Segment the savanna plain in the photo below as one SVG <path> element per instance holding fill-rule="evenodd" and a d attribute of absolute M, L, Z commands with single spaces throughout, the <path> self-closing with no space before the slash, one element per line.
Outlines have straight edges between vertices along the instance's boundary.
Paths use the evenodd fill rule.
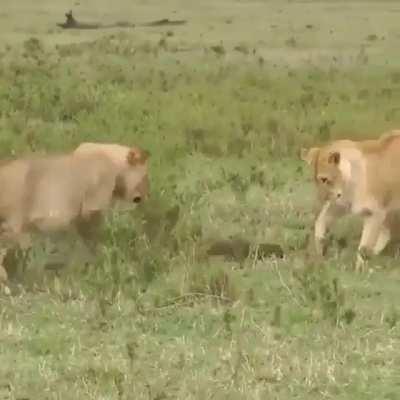
<path fill-rule="evenodd" d="M 0 399 L 158 399 L 400 399 L 400 307 L 398 301 L 400 273 L 396 244 L 374 259 L 363 274 L 356 274 L 353 268 L 361 222 L 354 218 L 344 219 L 335 227 L 327 258 L 317 260 L 310 245 L 315 209 L 311 170 L 299 159 L 300 149 L 337 138 L 368 138 L 400 126 L 400 3 L 393 1 L 153 1 L 104 0 L 58 1 L 2 0 L 0 19 L 0 156 L 4 158 L 29 152 L 69 151 L 83 141 L 115 142 L 140 145 L 150 151 L 151 197 L 137 208 L 118 208 L 111 212 L 102 233 L 102 247 L 97 261 L 86 267 L 78 255 L 64 268 L 45 268 L 52 244 L 39 238 L 31 252 L 14 253 L 10 292 L 0 294 Z M 110 23 L 123 20 L 135 23 L 137 27 L 90 30 L 64 30 L 56 26 L 71 8 L 77 20 Z M 184 25 L 144 26 L 140 23 L 166 18 L 187 20 Z M 78 242 L 69 253 L 79 255 Z"/>

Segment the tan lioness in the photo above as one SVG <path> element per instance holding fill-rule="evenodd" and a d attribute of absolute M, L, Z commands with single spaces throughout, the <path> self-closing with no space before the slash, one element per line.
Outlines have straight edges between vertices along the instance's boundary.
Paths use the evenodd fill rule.
<path fill-rule="evenodd" d="M 62 231 L 74 227 L 85 241 L 92 240 L 93 226 L 97 226 L 104 212 L 112 205 L 112 201 L 117 198 L 137 203 L 147 196 L 147 176 L 147 153 L 136 147 L 126 151 L 125 157 L 117 162 L 110 157 L 100 152 L 87 152 L 58 155 L 29 157 L 3 162 L 0 166 L 0 239 L 3 244 L 17 243 L 25 233 L 35 230 L 42 232 Z M 4 267 L 0 272 L 3 281 L 8 279 Z"/>
<path fill-rule="evenodd" d="M 314 173 L 314 178 L 322 205 L 321 209 L 315 223 L 315 241 L 317 250 L 320 254 L 324 254 L 324 243 L 329 226 L 341 216 L 347 213 L 352 213 L 362 216 L 364 223 L 356 264 L 357 269 L 361 268 L 367 255 L 380 253 L 386 246 L 391 238 L 391 214 L 400 209 L 400 131 L 396 130 L 385 134 L 376 140 L 355 141 L 347 140 L 339 140 L 322 147 L 315 147 L 302 152 L 302 159 L 312 166 Z"/>

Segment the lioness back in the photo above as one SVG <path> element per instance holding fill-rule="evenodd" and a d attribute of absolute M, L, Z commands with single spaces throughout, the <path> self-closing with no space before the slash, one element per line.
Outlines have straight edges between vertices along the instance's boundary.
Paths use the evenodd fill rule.
<path fill-rule="evenodd" d="M 86 142 L 81 144 L 75 149 L 74 154 L 81 155 L 87 155 L 100 154 L 105 155 L 115 163 L 119 165 L 126 161 L 128 154 L 130 150 L 130 147 L 123 145 L 111 143 L 96 143 Z"/>

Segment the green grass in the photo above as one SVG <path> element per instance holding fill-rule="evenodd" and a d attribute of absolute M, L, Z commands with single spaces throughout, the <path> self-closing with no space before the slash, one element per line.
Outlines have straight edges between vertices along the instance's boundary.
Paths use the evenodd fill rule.
<path fill-rule="evenodd" d="M 340 221 L 327 260 L 318 263 L 307 250 L 313 219 L 313 193 L 310 172 L 299 159 L 300 148 L 343 137 L 366 138 L 400 126 L 399 4 L 390 1 L 276 2 L 237 1 L 171 2 L 161 7 L 154 1 L 137 4 L 123 0 L 118 10 L 93 0 L 75 8 L 77 19 L 109 22 L 120 20 L 145 21 L 162 18 L 188 18 L 187 26 L 89 32 L 61 32 L 54 27 L 71 5 L 44 1 L 37 7 L 26 1 L 8 2 L 0 15 L 2 40 L 0 67 L 0 157 L 32 151 L 70 150 L 82 141 L 109 141 L 141 145 L 151 151 L 151 199 L 138 209 L 111 212 L 104 233 L 104 245 L 96 263 L 85 268 L 79 256 L 58 273 L 43 268 L 50 251 L 39 242 L 33 251 L 18 260 L 9 295 L 0 295 L 0 399 L 324 399 L 400 399 L 400 343 L 398 293 L 400 275 L 394 250 L 372 260 L 367 273 L 357 276 L 352 268 L 360 232 L 359 221 L 352 219 Z M 259 260 L 254 256 L 229 259 L 206 254 L 212 243 L 232 237 L 245 239 L 252 243 L 277 243 L 284 249 L 284 258 Z"/>

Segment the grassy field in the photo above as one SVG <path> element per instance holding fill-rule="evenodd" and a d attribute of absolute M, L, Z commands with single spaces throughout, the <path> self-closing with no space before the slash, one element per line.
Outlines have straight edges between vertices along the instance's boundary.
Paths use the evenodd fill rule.
<path fill-rule="evenodd" d="M 44 268 L 49 252 L 48 243 L 38 242 L 32 252 L 17 261 L 9 295 L 0 294 L 0 399 L 200 399 L 400 399 L 400 307 L 397 303 L 400 278 L 395 246 L 371 262 L 368 272 L 358 276 L 352 269 L 360 229 L 358 220 L 348 219 L 338 223 L 326 262 L 316 262 L 307 242 L 312 230 L 314 200 L 310 172 L 299 159 L 300 148 L 340 137 L 371 138 L 390 128 L 400 128 L 400 24 L 400 3 L 393 1 L 176 1 L 54 1 L 2 0 L 0 19 L 0 158 L 32 151 L 70 150 L 83 140 L 140 144 L 151 151 L 151 199 L 135 210 L 116 210 L 110 214 L 98 263 L 84 268 L 79 257 L 73 258 L 69 266 L 55 273 Z M 126 20 L 137 24 L 164 18 L 188 20 L 186 25 L 86 31 L 64 31 L 56 27 L 71 7 L 77 20 L 109 22 Z M 259 243 L 280 244 L 285 257 L 257 258 Z M 234 250 L 209 251 L 227 239 L 237 240 Z M 251 242 L 250 253 L 239 241 Z"/>

